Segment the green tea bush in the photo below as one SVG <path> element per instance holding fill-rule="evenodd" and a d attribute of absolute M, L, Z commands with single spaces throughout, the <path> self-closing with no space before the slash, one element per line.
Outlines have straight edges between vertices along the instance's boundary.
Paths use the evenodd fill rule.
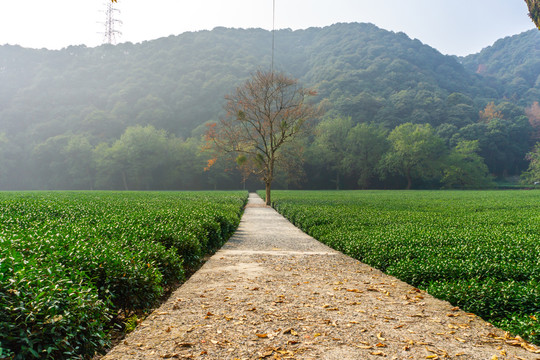
<path fill-rule="evenodd" d="M 0 348 L 2 348 L 2 356 L 17 359 L 51 359 L 74 358 L 78 356 L 90 356 L 109 343 L 106 333 L 106 325 L 110 317 L 110 311 L 105 302 L 99 298 L 96 289 L 85 285 L 86 279 L 83 273 L 65 267 L 60 264 L 41 267 L 31 259 L 26 259 L 14 250 L 7 249 L 2 242 L 2 249 L 0 253 L 0 321 Z"/>
<path fill-rule="evenodd" d="M 147 310 L 155 305 L 163 295 L 164 290 L 184 280 L 184 273 L 198 267 L 202 258 L 222 245 L 237 227 L 247 198 L 247 192 L 169 192 L 165 193 L 139 192 L 27 192 L 23 193 L 0 193 L 0 359 L 69 359 L 90 358 L 107 344 L 112 313 Z"/>

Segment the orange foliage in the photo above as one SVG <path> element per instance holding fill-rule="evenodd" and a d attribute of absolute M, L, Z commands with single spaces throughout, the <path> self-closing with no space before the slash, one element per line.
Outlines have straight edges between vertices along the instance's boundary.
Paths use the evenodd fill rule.
<path fill-rule="evenodd" d="M 204 169 L 205 172 L 210 170 L 211 167 L 216 163 L 217 159 L 218 158 L 213 158 L 208 160 L 207 165 Z"/>
<path fill-rule="evenodd" d="M 540 141 L 540 106 L 538 102 L 534 102 L 531 106 L 526 108 L 525 112 L 533 129 L 533 133 L 532 136 L 533 140 L 538 141 Z"/>
<path fill-rule="evenodd" d="M 502 119 L 503 117 L 501 112 L 497 111 L 494 102 L 490 102 L 485 108 L 484 110 L 479 112 L 480 121 L 485 123 L 489 123 L 491 120 L 496 119 Z"/>

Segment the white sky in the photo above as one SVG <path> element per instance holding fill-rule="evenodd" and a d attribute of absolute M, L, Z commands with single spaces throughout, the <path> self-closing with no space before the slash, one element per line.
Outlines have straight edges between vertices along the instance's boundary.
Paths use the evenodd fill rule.
<path fill-rule="evenodd" d="M 370 22 L 384 29 L 405 32 L 409 37 L 418 39 L 445 54 L 464 55 L 477 52 L 500 38 L 517 34 L 535 27 L 527 15 L 527 7 L 524 0 L 276 0 L 276 29 L 284 28 L 301 29 L 326 26 L 339 22 Z M 118 42 L 130 41 L 134 43 L 182 33 L 187 31 L 210 30 L 217 26 L 272 29 L 272 0 L 118 0 L 117 8 L 122 12 L 117 16 L 124 23 L 118 29 L 123 33 Z M 102 43 L 104 26 L 98 23 L 105 21 L 105 0 L 0 0 L 0 44 L 18 44 L 24 47 L 58 49 L 71 45 L 97 46 Z"/>

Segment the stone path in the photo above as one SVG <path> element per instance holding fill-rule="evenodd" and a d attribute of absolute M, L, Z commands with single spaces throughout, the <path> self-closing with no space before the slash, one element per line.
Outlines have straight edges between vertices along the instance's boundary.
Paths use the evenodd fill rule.
<path fill-rule="evenodd" d="M 105 356 L 106 360 L 129 359 L 420 359 L 540 359 L 540 351 L 518 338 L 513 338 L 472 314 L 468 314 L 413 287 L 329 248 L 301 232 L 254 194 L 250 194 L 250 199 L 239 228 L 230 241 L 132 333 Z"/>

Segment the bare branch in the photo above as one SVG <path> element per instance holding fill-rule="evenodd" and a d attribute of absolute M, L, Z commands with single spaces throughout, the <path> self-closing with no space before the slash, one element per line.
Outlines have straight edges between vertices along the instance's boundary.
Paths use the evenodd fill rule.
<path fill-rule="evenodd" d="M 243 174 L 251 173 L 261 177 L 267 186 L 267 203 L 269 203 L 269 191 L 274 175 L 275 166 L 284 158 L 279 156 L 280 148 L 285 144 L 293 140 L 296 135 L 303 129 L 305 124 L 318 116 L 319 110 L 313 106 L 306 103 L 306 98 L 315 94 L 313 91 L 304 89 L 298 85 L 297 80 L 280 73 L 275 73 L 258 71 L 245 83 L 236 89 L 235 93 L 225 97 L 227 101 L 225 106 L 226 116 L 220 120 L 219 125 L 210 128 L 206 135 L 207 142 L 212 144 L 214 148 L 224 153 L 235 153 L 243 155 L 239 165 L 242 169 Z"/>

